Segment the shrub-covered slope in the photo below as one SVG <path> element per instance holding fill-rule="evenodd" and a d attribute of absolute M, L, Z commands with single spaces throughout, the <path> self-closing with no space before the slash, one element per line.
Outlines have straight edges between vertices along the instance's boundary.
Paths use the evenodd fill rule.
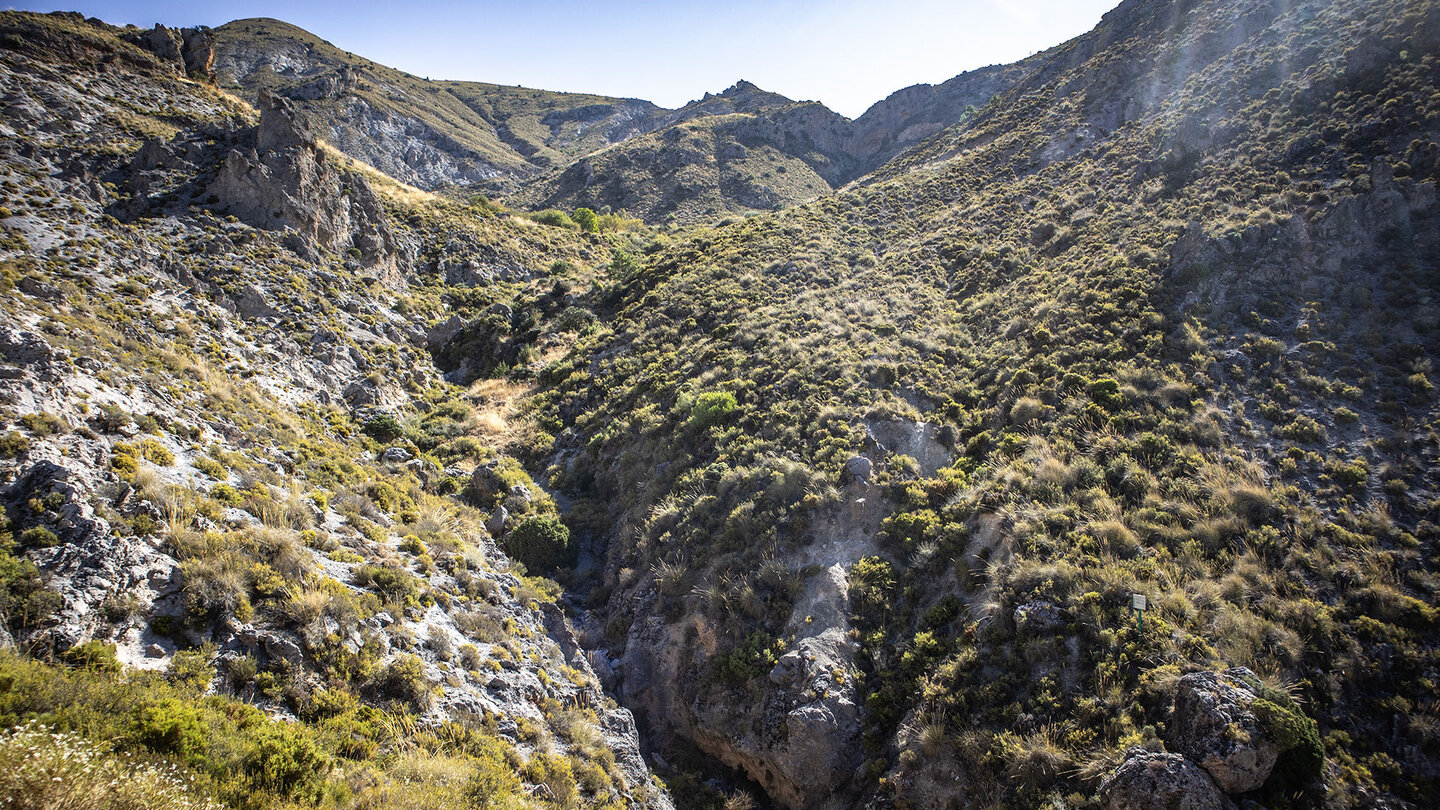
<path fill-rule="evenodd" d="M 1435 358 L 1437 55 L 1440 15 L 1434 2 L 1130 1 L 1089 34 L 1045 54 L 1016 86 L 851 190 L 800 207 L 658 244 L 612 300 L 614 319 L 541 374 L 540 425 L 555 437 L 550 481 L 575 500 L 571 524 L 611 542 L 591 606 L 626 695 L 654 731 L 741 769 L 781 803 L 802 808 L 853 796 L 911 806 L 1129 803 L 1143 774 L 1171 768 L 1170 782 L 1283 806 L 1423 803 L 1435 786 L 1436 495 Z M 1201 683 L 1238 701 L 1232 735 L 1217 743 L 1176 704 L 1183 674 L 1244 669 Z M 1213 742 L 1261 764 L 1235 779 Z M 1130 605 L 1136 592 L 1149 600 L 1142 633 Z"/>

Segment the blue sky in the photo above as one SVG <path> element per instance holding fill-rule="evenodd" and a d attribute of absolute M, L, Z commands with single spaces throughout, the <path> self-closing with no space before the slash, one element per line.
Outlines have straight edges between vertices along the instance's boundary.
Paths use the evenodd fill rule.
<path fill-rule="evenodd" d="M 514 84 L 547 89 L 643 98 L 671 108 L 744 79 L 796 99 L 820 101 L 852 118 L 891 92 L 916 83 L 938 83 L 968 69 L 1020 59 L 1089 30 L 1118 0 L 736 0 L 729 2 L 642 2 L 638 0 L 510 2 L 423 0 L 405 3 L 280 0 L 74 0 L 60 3 L 20 2 L 7 6 L 35 10 L 73 10 L 117 24 L 218 25 L 236 18 L 270 16 L 301 26 L 344 49 L 421 76 Z"/>

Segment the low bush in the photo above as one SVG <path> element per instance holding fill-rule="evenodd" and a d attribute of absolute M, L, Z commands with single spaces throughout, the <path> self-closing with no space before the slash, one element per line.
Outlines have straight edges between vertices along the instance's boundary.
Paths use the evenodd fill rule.
<path fill-rule="evenodd" d="M 507 553 L 534 573 L 547 573 L 572 561 L 574 551 L 570 546 L 570 530 L 554 516 L 543 516 L 531 515 L 520 520 L 506 537 L 504 542 Z"/>

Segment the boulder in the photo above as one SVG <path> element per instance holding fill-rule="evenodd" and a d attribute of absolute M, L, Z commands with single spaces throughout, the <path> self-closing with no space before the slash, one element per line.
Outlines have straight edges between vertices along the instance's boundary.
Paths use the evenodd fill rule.
<path fill-rule="evenodd" d="M 391 463 L 404 463 L 415 457 L 406 448 L 399 446 L 392 446 L 383 451 L 380 458 L 382 462 Z"/>
<path fill-rule="evenodd" d="M 868 486 L 872 479 L 873 463 L 870 459 L 864 456 L 855 456 L 846 461 L 844 467 L 844 474 L 847 481 Z"/>
<path fill-rule="evenodd" d="M 1132 748 L 1119 768 L 1102 782 L 1098 796 L 1100 806 L 1108 810 L 1233 810 L 1234 804 L 1220 790 L 1206 771 L 1180 754 L 1150 752 L 1141 748 Z"/>
<path fill-rule="evenodd" d="M 497 537 L 504 533 L 508 523 L 509 513 L 505 506 L 498 505 L 486 524 L 487 531 L 493 536 Z"/>
<path fill-rule="evenodd" d="M 1233 668 L 1222 673 L 1211 671 L 1192 673 L 1181 678 L 1177 691 L 1171 723 L 1169 745 L 1203 767 L 1222 790 L 1228 793 L 1243 793 L 1257 789 L 1268 779 L 1279 755 L 1277 744 L 1268 737 L 1260 720 L 1251 708 L 1257 696 L 1248 683 L 1254 682 L 1255 676 L 1246 668 Z"/>
<path fill-rule="evenodd" d="M 465 328 L 466 322 L 457 315 L 453 315 L 442 323 L 430 329 L 426 334 L 426 342 L 431 351 L 439 351 Z"/>
<path fill-rule="evenodd" d="M 266 654 L 273 659 L 282 660 L 297 667 L 303 663 L 303 654 L 298 644 L 290 639 L 275 633 L 266 633 L 261 635 L 261 643 Z"/>
<path fill-rule="evenodd" d="M 482 500 L 488 498 L 498 492 L 502 491 L 504 484 L 503 480 L 495 468 L 488 465 L 481 465 L 475 469 L 471 475 L 470 486 L 475 497 Z"/>
<path fill-rule="evenodd" d="M 1018 606 L 1011 615 L 1018 635 L 1046 635 L 1053 634 L 1064 628 L 1066 623 L 1060 609 L 1052 603 L 1044 601 L 1031 601 Z"/>

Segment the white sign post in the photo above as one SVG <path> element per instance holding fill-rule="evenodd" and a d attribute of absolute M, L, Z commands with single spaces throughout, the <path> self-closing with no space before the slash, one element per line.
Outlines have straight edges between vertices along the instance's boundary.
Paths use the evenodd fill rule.
<path fill-rule="evenodd" d="M 1136 611 L 1137 617 L 1137 633 L 1143 633 L 1143 614 L 1147 607 L 1147 599 L 1146 595 L 1138 593 L 1132 593 L 1132 608 Z"/>

